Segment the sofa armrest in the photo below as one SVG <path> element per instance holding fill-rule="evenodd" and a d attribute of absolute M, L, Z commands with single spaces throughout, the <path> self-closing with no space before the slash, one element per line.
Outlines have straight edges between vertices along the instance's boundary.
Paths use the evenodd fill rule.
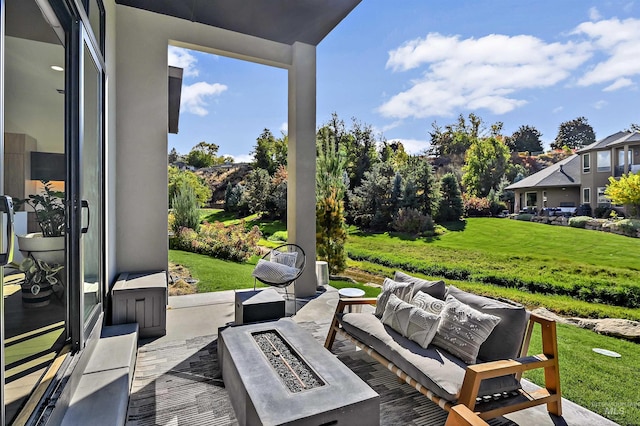
<path fill-rule="evenodd" d="M 340 298 L 337 305 L 329 330 L 325 343 L 325 348 L 330 350 L 332 346 L 335 339 L 336 334 L 339 328 L 338 315 L 344 312 L 346 307 L 356 305 L 376 305 L 377 298 Z"/>
<path fill-rule="evenodd" d="M 467 407 L 461 404 L 459 404 L 453 407 L 452 407 L 448 414 L 445 426 L 488 426 L 488 424 L 481 418 Z"/>
<path fill-rule="evenodd" d="M 534 369 L 543 368 L 545 377 L 545 388 L 538 398 L 547 402 L 549 412 L 561 416 L 561 398 L 558 357 L 556 326 L 555 322 L 531 315 L 530 324 L 539 324 L 541 328 L 541 334 L 543 346 L 543 354 L 522 357 L 515 359 L 492 361 L 468 366 L 459 395 L 458 402 L 466 406 L 473 411 L 475 407 L 481 380 L 513 374 L 519 377 L 525 371 Z M 529 326 L 525 338 L 525 345 L 527 346 L 533 326 Z"/>

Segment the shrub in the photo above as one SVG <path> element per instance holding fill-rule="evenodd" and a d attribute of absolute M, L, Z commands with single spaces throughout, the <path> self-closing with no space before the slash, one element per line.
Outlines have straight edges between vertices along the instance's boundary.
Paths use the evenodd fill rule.
<path fill-rule="evenodd" d="M 268 241 L 283 242 L 289 241 L 288 240 L 288 232 L 286 231 L 277 231 L 272 234 L 272 235 L 268 237 Z"/>
<path fill-rule="evenodd" d="M 465 212 L 468 217 L 475 217 L 490 216 L 490 203 L 488 199 L 483 197 L 469 196 L 465 195 L 463 196 L 464 208 Z"/>
<path fill-rule="evenodd" d="M 174 232 L 183 227 L 194 229 L 196 232 L 200 226 L 199 205 L 195 192 L 191 186 L 185 182 L 182 182 L 178 188 L 172 200 L 174 218 L 173 223 Z"/>
<path fill-rule="evenodd" d="M 392 228 L 397 231 L 400 232 L 417 235 L 425 232 L 434 230 L 434 222 L 430 217 L 421 213 L 416 209 L 412 208 L 407 208 L 403 209 L 400 209 L 393 221 Z"/>
<path fill-rule="evenodd" d="M 569 219 L 569 226 L 577 228 L 585 228 L 586 225 L 592 218 L 588 216 L 576 216 L 578 217 L 573 217 Z"/>
<path fill-rule="evenodd" d="M 533 214 L 527 213 L 522 213 L 515 216 L 516 220 L 527 221 L 531 221 L 534 216 Z"/>
<path fill-rule="evenodd" d="M 633 236 L 635 237 L 640 229 L 640 220 L 636 219 L 623 219 L 615 222 L 615 227 L 622 231 L 625 235 L 629 236 Z"/>
<path fill-rule="evenodd" d="M 262 235 L 257 226 L 247 231 L 244 221 L 236 225 L 230 225 L 226 226 L 222 222 L 206 223 L 202 225 L 199 232 L 184 227 L 177 230 L 175 237 L 171 239 L 170 248 L 202 254 L 221 259 L 242 262 L 248 260 L 253 254 L 257 254 L 257 244 Z"/>

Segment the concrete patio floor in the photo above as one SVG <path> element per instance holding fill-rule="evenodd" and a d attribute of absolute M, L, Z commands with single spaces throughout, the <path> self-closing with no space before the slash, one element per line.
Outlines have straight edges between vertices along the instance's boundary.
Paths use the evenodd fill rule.
<path fill-rule="evenodd" d="M 156 401 L 155 393 L 162 392 L 149 376 L 145 377 L 144 362 L 140 362 L 146 349 L 180 347 L 183 342 L 195 341 L 201 344 L 216 342 L 219 328 L 233 322 L 235 318 L 234 307 L 235 300 L 234 291 L 217 292 L 183 296 L 170 297 L 167 313 L 167 334 L 161 338 L 141 340 L 139 344 L 138 361 L 132 392 L 132 402 L 136 393 L 144 388 L 152 402 L 157 411 L 163 405 Z M 562 425 L 614 425 L 617 424 L 569 401 L 563 398 L 563 418 L 556 418 L 549 415 L 545 406 L 539 406 L 508 415 L 490 423 L 527 426 Z M 338 298 L 338 291 L 328 286 L 325 292 L 318 292 L 317 297 L 300 307 L 293 319 L 313 334 L 319 342 L 323 345 Z M 153 416 L 153 421 L 133 421 L 137 415 L 132 415 L 134 403 L 130 402 L 127 425 L 150 424 L 201 424 L 232 425 L 238 424 L 232 412 L 208 413 L 209 417 L 192 417 L 181 419 L 177 409 L 170 422 L 162 423 L 159 416 Z M 381 425 L 419 424 L 411 420 L 408 424 L 405 418 L 395 415 L 388 404 L 381 404 Z M 413 405 L 413 410 L 418 411 L 432 403 L 425 397 L 419 394 L 410 397 L 406 396 L 403 401 Z M 431 417 L 423 417 L 420 424 L 442 425 L 447 415 L 437 412 Z M 392 386 L 400 388 L 396 391 L 410 396 L 415 390 L 408 385 L 396 383 Z M 162 369 L 162 362 L 180 364 L 180 360 L 154 357 L 152 363 Z M 193 365 L 193 358 L 183 361 L 182 374 Z M 526 390 L 537 388 L 527 381 L 523 385 Z M 226 397 L 223 393 L 215 396 L 218 400 Z M 386 369 L 382 369 L 377 374 L 386 374 Z M 366 355 L 362 354 L 364 362 L 368 362 Z M 166 371 L 177 368 L 169 365 Z M 391 378 L 396 379 L 392 373 L 388 372 Z M 346 349 L 355 352 L 355 347 Z M 231 407 L 226 400 L 224 405 Z M 377 363 L 369 359 L 372 365 Z M 219 378 L 211 380 L 220 382 Z"/>

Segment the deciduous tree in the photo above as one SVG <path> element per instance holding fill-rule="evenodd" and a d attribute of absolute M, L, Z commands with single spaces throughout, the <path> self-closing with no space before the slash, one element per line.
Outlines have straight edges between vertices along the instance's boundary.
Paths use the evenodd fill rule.
<path fill-rule="evenodd" d="M 462 181 L 467 193 L 479 197 L 486 197 L 491 189 L 497 188 L 501 178 L 508 170 L 510 166 L 509 157 L 509 150 L 502 140 L 495 137 L 489 137 L 477 141 L 467 150 L 465 166 L 463 168 L 464 173 Z"/>
<path fill-rule="evenodd" d="M 184 183 L 185 183 L 193 189 L 200 208 L 209 201 L 212 195 L 211 190 L 202 179 L 192 172 L 187 170 L 182 171 L 174 166 L 168 166 L 168 181 L 169 203 L 169 207 L 172 208 L 172 201 L 179 187 Z"/>
<path fill-rule="evenodd" d="M 560 124 L 558 134 L 550 147 L 554 149 L 563 149 L 565 146 L 571 149 L 577 149 L 595 142 L 595 134 L 592 127 L 588 123 L 587 119 L 583 116 Z"/>
<path fill-rule="evenodd" d="M 620 177 L 618 180 L 613 177 L 609 177 L 609 183 L 605 190 L 605 195 L 610 198 L 613 203 L 625 205 L 630 207 L 631 213 L 634 217 L 640 216 L 640 173 L 630 173 Z"/>

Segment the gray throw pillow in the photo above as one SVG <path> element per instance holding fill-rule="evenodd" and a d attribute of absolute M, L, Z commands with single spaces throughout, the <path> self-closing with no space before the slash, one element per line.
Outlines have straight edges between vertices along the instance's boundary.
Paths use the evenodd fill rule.
<path fill-rule="evenodd" d="M 439 316 L 428 312 L 408 303 L 403 301 L 395 295 L 391 294 L 385 308 L 382 318 L 382 322 L 409 339 L 415 342 L 426 349 L 435 336 L 440 320 Z"/>
<path fill-rule="evenodd" d="M 444 307 L 445 303 L 443 300 L 434 297 L 422 291 L 417 291 L 411 300 L 411 304 L 435 315 L 440 315 Z"/>
<path fill-rule="evenodd" d="M 485 314 L 459 301 L 452 296 L 447 296 L 444 309 L 441 314 L 441 320 L 432 343 L 446 350 L 468 364 L 472 364 L 476 363 L 477 356 L 481 345 L 489 336 L 493 330 L 500 321 L 499 317 L 493 315 Z"/>
<path fill-rule="evenodd" d="M 487 361 L 516 358 L 520 355 L 520 350 L 528 323 L 529 315 L 523 306 L 512 302 L 501 301 L 486 297 L 466 292 L 453 286 L 449 286 L 447 295 L 451 295 L 461 302 L 466 304 L 479 311 L 487 314 L 494 315 L 501 318 L 500 322 L 491 333 L 487 339 L 481 346 L 478 355 L 478 360 Z"/>
<path fill-rule="evenodd" d="M 404 273 L 400 271 L 395 271 L 394 276 L 394 281 L 399 282 L 410 282 L 414 283 L 414 294 L 421 291 L 441 300 L 445 299 L 446 286 L 444 281 L 440 280 L 435 281 L 431 281 L 415 277 Z"/>
<path fill-rule="evenodd" d="M 394 294 L 406 302 L 410 301 L 413 295 L 413 291 L 414 283 L 399 283 L 387 278 L 383 282 L 382 290 L 377 299 L 375 313 L 376 317 L 381 317 L 383 313 L 390 295 Z"/>

